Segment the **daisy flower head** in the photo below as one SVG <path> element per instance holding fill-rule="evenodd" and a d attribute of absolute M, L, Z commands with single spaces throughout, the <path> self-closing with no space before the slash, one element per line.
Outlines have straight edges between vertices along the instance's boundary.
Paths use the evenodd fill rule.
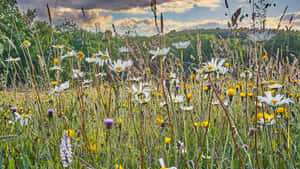
<path fill-rule="evenodd" d="M 294 103 L 293 102 L 290 98 L 284 98 L 284 96 L 283 95 L 279 95 L 279 94 L 274 97 L 272 95 L 271 91 L 267 91 L 269 92 L 265 92 L 266 97 L 260 96 L 258 96 L 259 101 L 263 103 L 265 103 L 271 106 L 276 106 L 274 107 L 280 106 L 284 104 Z"/>
<path fill-rule="evenodd" d="M 182 41 L 184 42 L 172 43 L 172 46 L 176 47 L 175 48 L 180 50 L 185 49 L 190 45 L 190 41 Z"/>
<path fill-rule="evenodd" d="M 265 30 L 267 31 L 261 32 L 256 32 L 253 34 L 248 34 L 248 39 L 254 42 L 262 42 L 267 41 L 274 37 L 275 36 L 277 35 L 269 32 L 271 31 Z"/>
<path fill-rule="evenodd" d="M 163 57 L 167 55 L 170 49 L 171 48 L 161 48 L 163 49 L 157 48 L 157 50 L 151 50 L 148 52 L 152 55 L 153 55 L 151 59 L 152 60 L 156 58 L 157 57 Z"/>
<path fill-rule="evenodd" d="M 9 62 L 16 62 L 21 60 L 20 57 L 14 58 L 10 57 L 4 61 Z"/>
<path fill-rule="evenodd" d="M 119 59 L 116 61 L 112 62 L 109 66 L 109 68 L 113 71 L 118 72 L 118 73 L 126 71 L 126 69 L 129 69 L 132 65 L 133 64 L 131 60 L 125 61 L 119 60 Z"/>

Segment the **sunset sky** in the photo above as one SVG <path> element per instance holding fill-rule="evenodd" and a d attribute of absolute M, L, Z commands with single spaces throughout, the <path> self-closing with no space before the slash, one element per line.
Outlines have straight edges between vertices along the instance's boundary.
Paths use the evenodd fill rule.
<path fill-rule="evenodd" d="M 128 30 L 135 31 L 139 34 L 148 35 L 155 33 L 155 29 L 153 19 L 153 15 L 150 9 L 150 0 L 17 0 L 20 10 L 23 11 L 29 8 L 36 8 L 37 10 L 39 20 L 44 20 L 48 21 L 48 16 L 46 6 L 47 2 L 51 9 L 52 16 L 55 24 L 62 23 L 65 17 L 73 18 L 82 28 L 93 30 L 96 24 L 100 25 L 101 30 L 111 29 L 111 24 L 114 23 L 119 31 L 122 32 Z M 207 28 L 226 28 L 229 17 L 224 15 L 228 11 L 226 10 L 224 0 L 157 0 L 158 13 L 163 12 L 165 24 L 165 28 L 167 32 L 174 29 L 178 31 L 186 29 Z M 288 6 L 287 15 L 284 19 L 286 23 L 293 14 L 294 16 L 294 20 L 293 25 L 294 29 L 300 29 L 300 0 L 271 0 L 271 2 L 277 2 L 276 6 L 269 9 L 267 13 L 267 25 L 270 29 L 278 26 L 279 18 L 286 6 Z M 230 8 L 230 14 L 240 7 L 242 7 L 242 13 L 250 13 L 249 0 L 228 0 Z M 246 19 L 241 26 L 246 26 L 250 21 Z M 86 14 L 84 17 L 80 8 L 83 8 Z"/>

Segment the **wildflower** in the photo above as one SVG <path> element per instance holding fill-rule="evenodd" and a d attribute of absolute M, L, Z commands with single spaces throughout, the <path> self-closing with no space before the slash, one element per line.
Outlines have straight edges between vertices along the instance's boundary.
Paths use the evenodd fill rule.
<path fill-rule="evenodd" d="M 208 91 L 209 88 L 207 87 L 203 87 L 203 91 Z"/>
<path fill-rule="evenodd" d="M 107 47 L 105 51 L 105 52 L 100 51 L 97 53 L 93 55 L 101 57 L 99 58 L 101 59 L 96 62 L 100 65 L 103 65 L 104 63 L 108 63 L 112 60 L 110 60 L 110 56 Z"/>
<path fill-rule="evenodd" d="M 81 79 L 84 75 L 84 72 L 82 72 L 78 69 L 73 69 L 72 72 L 73 72 L 72 77 L 75 79 L 81 77 Z"/>
<path fill-rule="evenodd" d="M 86 55 L 81 51 L 79 51 L 76 53 L 79 58 L 82 58 Z"/>
<path fill-rule="evenodd" d="M 151 59 L 152 60 L 156 58 L 157 57 L 163 57 L 167 55 L 170 49 L 171 48 L 162 48 L 164 49 L 157 48 L 156 52 L 155 50 L 150 50 L 149 53 L 153 55 Z"/>
<path fill-rule="evenodd" d="M 240 74 L 240 78 L 241 76 L 242 78 L 247 79 L 247 80 L 252 78 L 252 73 L 250 71 L 246 70 L 244 70 L 243 73 Z"/>
<path fill-rule="evenodd" d="M 167 137 L 165 137 L 165 144 L 170 144 L 171 142 L 171 138 Z"/>
<path fill-rule="evenodd" d="M 99 152 L 99 147 L 98 149 L 96 145 L 90 145 L 89 147 L 92 152 Z"/>
<path fill-rule="evenodd" d="M 215 72 L 219 74 L 219 73 L 224 74 L 227 72 L 227 68 L 226 68 L 222 66 L 224 64 L 225 60 L 226 59 L 218 59 L 220 58 L 215 59 L 213 58 L 212 60 L 206 63 L 204 63 L 204 70 L 206 73 Z"/>
<path fill-rule="evenodd" d="M 145 72 L 149 72 L 150 70 L 149 66 L 148 68 L 147 66 L 144 70 Z"/>
<path fill-rule="evenodd" d="M 112 71 L 119 72 L 124 72 L 126 69 L 131 67 L 133 63 L 132 62 L 131 60 L 127 61 L 123 61 L 118 59 L 118 60 L 109 65 L 109 67 Z"/>
<path fill-rule="evenodd" d="M 61 59 L 61 61 L 65 59 L 65 58 L 74 57 L 76 56 L 77 58 L 77 54 L 76 51 L 72 50 L 73 51 L 67 52 L 67 54 L 62 56 Z"/>
<path fill-rule="evenodd" d="M 249 97 L 253 97 L 253 93 L 249 93 L 247 94 Z"/>
<path fill-rule="evenodd" d="M 58 45 L 52 45 L 53 48 L 62 49 L 66 46 L 62 45 L 56 44 Z"/>
<path fill-rule="evenodd" d="M 227 95 L 231 97 L 233 97 L 235 93 L 235 90 L 232 88 L 231 88 L 227 90 Z"/>
<path fill-rule="evenodd" d="M 177 96 L 171 95 L 172 102 L 176 103 L 180 103 L 184 101 L 184 96 L 175 95 Z"/>
<path fill-rule="evenodd" d="M 247 95 L 243 92 L 241 92 L 240 95 L 241 98 L 243 98 Z"/>
<path fill-rule="evenodd" d="M 18 121 L 19 119 L 19 121 L 21 125 L 21 126 L 26 125 L 27 125 L 31 117 L 30 114 L 25 114 L 21 115 L 16 112 L 14 112 L 15 116 L 15 121 Z"/>
<path fill-rule="evenodd" d="M 103 77 L 107 75 L 106 73 L 101 72 L 97 74 L 96 73 L 96 77 Z"/>
<path fill-rule="evenodd" d="M 285 99 L 283 95 L 277 95 L 274 97 L 273 97 L 271 92 L 269 91 L 267 92 L 265 92 L 266 97 L 260 96 L 258 96 L 259 101 L 262 102 L 263 102 L 269 105 L 274 106 L 279 106 L 285 104 L 293 103 L 293 101 L 291 99 L 287 98 L 286 100 L 286 97 Z"/>
<path fill-rule="evenodd" d="M 190 41 L 186 41 L 182 42 L 174 43 L 171 45 L 173 46 L 177 49 L 181 49 L 180 50 L 187 48 L 190 44 Z"/>
<path fill-rule="evenodd" d="M 48 109 L 47 113 L 48 111 L 48 118 L 52 119 L 50 118 L 52 118 L 55 111 L 52 109 Z"/>
<path fill-rule="evenodd" d="M 200 126 L 200 123 L 196 122 L 195 121 L 193 125 L 196 127 Z"/>
<path fill-rule="evenodd" d="M 53 61 L 55 64 L 59 62 L 59 60 L 60 59 L 56 58 L 54 59 L 53 60 Z"/>
<path fill-rule="evenodd" d="M 191 74 L 191 80 L 193 81 L 196 77 L 196 75 L 195 74 Z"/>
<path fill-rule="evenodd" d="M 161 166 L 161 168 L 159 169 L 178 169 L 175 167 L 166 168 L 165 165 L 163 158 L 161 158 L 160 157 L 159 162 Z"/>
<path fill-rule="evenodd" d="M 267 60 L 268 58 L 267 54 L 266 56 L 265 54 L 263 57 L 263 60 Z"/>
<path fill-rule="evenodd" d="M 283 87 L 283 85 L 277 84 L 271 84 L 273 85 L 269 85 L 268 88 L 273 89 L 278 89 L 282 87 Z"/>
<path fill-rule="evenodd" d="M 54 67 L 50 67 L 49 70 L 63 71 L 63 69 L 59 66 L 52 66 Z"/>
<path fill-rule="evenodd" d="M 266 113 L 267 112 L 262 113 L 258 113 L 256 118 L 254 115 L 252 118 L 253 121 L 257 121 L 258 124 L 263 125 L 273 125 L 275 123 L 274 116 L 274 115 Z"/>
<path fill-rule="evenodd" d="M 248 35 L 248 39 L 254 42 L 262 42 L 267 41 L 274 37 L 276 35 L 269 32 L 271 31 L 265 31 L 263 32 L 255 32 L 254 34 L 250 34 Z"/>
<path fill-rule="evenodd" d="M 185 111 L 189 111 L 193 110 L 193 106 L 180 106 L 181 109 Z"/>
<path fill-rule="evenodd" d="M 28 40 L 24 40 L 26 41 L 23 41 L 22 45 L 27 48 L 29 48 L 31 44 Z"/>
<path fill-rule="evenodd" d="M 65 132 L 71 139 L 74 133 L 74 131 L 70 129 L 66 130 L 65 131 Z"/>
<path fill-rule="evenodd" d="M 69 139 L 68 134 L 65 133 L 61 141 L 60 148 L 60 154 L 62 162 L 62 164 L 64 168 L 68 167 L 68 166 L 72 161 L 72 147 L 70 141 L 70 137 Z"/>
<path fill-rule="evenodd" d="M 123 169 L 122 165 L 116 164 L 115 167 L 115 169 Z"/>
<path fill-rule="evenodd" d="M 110 130 L 111 129 L 114 122 L 113 119 L 110 119 L 108 118 L 104 120 L 104 123 L 107 129 Z"/>
<path fill-rule="evenodd" d="M 85 61 L 89 63 L 96 63 L 98 59 L 99 58 L 93 57 L 89 58 L 85 58 Z"/>
<path fill-rule="evenodd" d="M 126 47 L 120 47 L 119 50 L 120 53 L 129 53 L 129 49 Z"/>
<path fill-rule="evenodd" d="M 10 57 L 4 61 L 9 62 L 16 62 L 21 60 L 20 57 L 14 58 Z"/>
<path fill-rule="evenodd" d="M 277 109 L 277 113 L 280 114 L 284 114 L 286 111 L 286 109 L 282 107 L 278 107 Z"/>
<path fill-rule="evenodd" d="M 123 121 L 120 117 L 119 119 L 116 120 L 116 124 L 122 125 Z"/>
<path fill-rule="evenodd" d="M 157 117 L 156 121 L 160 126 L 164 121 L 162 119 L 158 118 Z"/>
<path fill-rule="evenodd" d="M 10 109 L 13 113 L 17 111 L 18 109 L 15 107 L 11 107 Z"/>
<path fill-rule="evenodd" d="M 189 100 L 192 98 L 192 94 L 189 94 L 185 97 Z"/>
<path fill-rule="evenodd" d="M 208 128 L 210 125 L 208 121 L 204 121 L 200 124 L 202 128 Z"/>
<path fill-rule="evenodd" d="M 59 83 L 57 81 L 51 81 L 51 85 L 55 86 Z"/>
<path fill-rule="evenodd" d="M 227 62 L 226 64 L 225 62 L 225 67 L 229 67 L 230 65 L 231 64 Z"/>

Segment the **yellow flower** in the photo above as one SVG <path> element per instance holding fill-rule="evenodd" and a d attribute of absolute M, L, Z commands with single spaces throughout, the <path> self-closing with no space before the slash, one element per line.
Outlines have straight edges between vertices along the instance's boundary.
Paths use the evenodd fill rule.
<path fill-rule="evenodd" d="M 189 100 L 192 98 L 192 94 L 189 94 L 185 97 Z"/>
<path fill-rule="evenodd" d="M 206 128 L 210 126 L 209 122 L 207 121 L 203 121 L 201 124 L 202 129 L 203 128 Z"/>
<path fill-rule="evenodd" d="M 229 67 L 230 65 L 231 64 L 227 62 L 226 64 L 225 62 L 225 67 Z"/>
<path fill-rule="evenodd" d="M 191 80 L 194 80 L 196 76 L 195 74 L 191 74 Z"/>
<path fill-rule="evenodd" d="M 300 98 L 300 94 L 296 94 L 295 97 L 297 99 L 299 99 Z"/>
<path fill-rule="evenodd" d="M 94 152 L 99 152 L 99 147 L 98 149 L 96 145 L 90 145 L 90 150 Z"/>
<path fill-rule="evenodd" d="M 31 44 L 28 40 L 24 40 L 26 41 L 22 41 L 24 42 L 22 43 L 24 47 L 28 48 L 28 46 L 29 48 Z"/>
<path fill-rule="evenodd" d="M 57 58 L 56 57 L 53 61 L 55 64 L 59 62 L 59 59 Z"/>
<path fill-rule="evenodd" d="M 115 169 L 123 169 L 122 165 L 120 165 L 116 164 L 115 167 Z"/>
<path fill-rule="evenodd" d="M 165 144 L 170 144 L 171 142 L 171 138 L 167 137 L 165 137 Z"/>
<path fill-rule="evenodd" d="M 227 92 L 228 96 L 232 96 L 230 97 L 234 96 L 235 92 L 235 90 L 231 88 L 227 90 Z"/>
<path fill-rule="evenodd" d="M 208 87 L 203 87 L 204 92 L 205 91 L 208 91 Z"/>
<path fill-rule="evenodd" d="M 265 55 L 263 57 L 264 60 L 268 59 L 268 57 L 269 56 Z"/>
<path fill-rule="evenodd" d="M 235 87 L 238 91 L 240 89 L 240 85 L 236 85 Z"/>
<path fill-rule="evenodd" d="M 253 93 L 248 93 L 249 98 L 250 97 L 253 97 Z"/>
<path fill-rule="evenodd" d="M 50 99 L 48 99 L 44 100 L 45 103 L 49 103 L 50 101 Z"/>
<path fill-rule="evenodd" d="M 208 69 L 210 69 L 214 68 L 210 65 L 204 66 Z"/>
<path fill-rule="evenodd" d="M 116 124 L 118 124 L 122 125 L 123 122 L 121 118 L 120 118 L 116 120 Z"/>
<path fill-rule="evenodd" d="M 149 72 L 150 70 L 149 66 L 148 68 L 147 66 L 144 70 L 144 71 Z"/>
<path fill-rule="evenodd" d="M 94 55 L 90 57 L 95 58 L 98 56 Z"/>
<path fill-rule="evenodd" d="M 56 81 L 51 81 L 51 84 L 54 86 L 58 84 L 58 82 Z"/>
<path fill-rule="evenodd" d="M 195 127 L 198 127 L 200 124 L 196 122 L 194 124 Z"/>
<path fill-rule="evenodd" d="M 243 92 L 241 92 L 240 95 L 240 97 L 245 97 L 247 95 Z"/>
<path fill-rule="evenodd" d="M 84 57 L 84 53 L 82 51 L 78 51 L 77 54 L 80 58 L 83 57 Z"/>
<path fill-rule="evenodd" d="M 156 119 L 156 120 L 159 125 L 163 123 L 163 120 L 159 118 Z"/>
<path fill-rule="evenodd" d="M 66 134 L 68 134 L 71 139 L 74 133 L 74 131 L 70 129 L 66 130 L 65 129 Z"/>
<path fill-rule="evenodd" d="M 277 113 L 280 114 L 284 114 L 286 112 L 285 108 L 282 107 L 278 107 L 277 109 Z"/>
<path fill-rule="evenodd" d="M 253 87 L 253 83 L 249 83 L 248 86 L 249 87 Z"/>

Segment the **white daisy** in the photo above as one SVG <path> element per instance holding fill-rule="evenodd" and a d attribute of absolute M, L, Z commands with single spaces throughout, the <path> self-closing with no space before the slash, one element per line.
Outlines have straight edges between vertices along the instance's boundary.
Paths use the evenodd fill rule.
<path fill-rule="evenodd" d="M 227 67 L 226 69 L 223 65 L 226 60 L 225 59 L 221 59 L 217 58 L 217 59 L 212 58 L 212 60 L 206 63 L 204 63 L 204 71 L 207 73 L 213 72 L 222 73 L 226 71 L 227 71 Z"/>
<path fill-rule="evenodd" d="M 289 98 L 285 99 L 283 95 L 279 95 L 279 94 L 274 97 L 272 95 L 271 91 L 267 91 L 269 92 L 265 92 L 266 97 L 260 96 L 258 96 L 259 101 L 267 104 L 273 106 L 279 106 L 285 104 L 293 103 L 293 101 Z"/>
<path fill-rule="evenodd" d="M 84 72 L 82 72 L 78 69 L 74 69 L 72 70 L 73 74 L 72 77 L 75 79 L 81 77 L 82 77 L 84 76 Z"/>
<path fill-rule="evenodd" d="M 181 50 L 186 48 L 190 45 L 190 41 L 186 41 L 182 42 L 174 43 L 171 45 L 173 46 L 177 49 L 181 49 Z"/>
<path fill-rule="evenodd" d="M 164 49 L 157 48 L 157 50 L 150 50 L 149 53 L 153 55 L 151 59 L 152 60 L 156 58 L 157 57 L 163 57 L 167 55 L 170 49 L 171 48 L 162 48 Z"/>
<path fill-rule="evenodd" d="M 263 32 L 255 32 L 254 34 L 250 34 L 248 35 L 248 39 L 254 42 L 256 42 L 259 41 L 257 42 L 267 41 L 274 37 L 275 36 L 277 35 L 270 33 L 270 31 L 265 31 Z"/>
<path fill-rule="evenodd" d="M 133 63 L 132 62 L 131 60 L 127 61 L 123 61 L 118 59 L 118 60 L 110 64 L 109 67 L 112 71 L 119 72 L 123 72 L 127 69 L 131 67 Z"/>
<path fill-rule="evenodd" d="M 14 58 L 10 57 L 4 61 L 9 62 L 16 62 L 21 60 L 20 57 Z"/>

